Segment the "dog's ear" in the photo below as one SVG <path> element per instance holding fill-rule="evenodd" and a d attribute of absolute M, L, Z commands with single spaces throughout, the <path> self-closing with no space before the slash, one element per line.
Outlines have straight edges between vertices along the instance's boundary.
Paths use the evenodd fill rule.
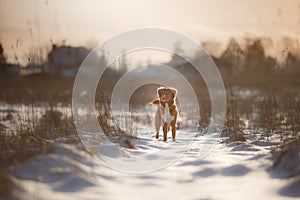
<path fill-rule="evenodd" d="M 170 89 L 172 96 L 173 100 L 174 99 L 176 98 L 177 90 L 175 88 L 171 88 L 170 86 L 169 90 Z"/>
<path fill-rule="evenodd" d="M 157 89 L 157 96 L 160 97 L 161 95 L 162 90 L 166 89 L 164 88 L 166 87 L 160 87 L 158 88 Z"/>
<path fill-rule="evenodd" d="M 160 104 L 160 100 L 158 99 L 156 99 L 152 101 L 148 104 L 152 105 L 156 105 Z"/>

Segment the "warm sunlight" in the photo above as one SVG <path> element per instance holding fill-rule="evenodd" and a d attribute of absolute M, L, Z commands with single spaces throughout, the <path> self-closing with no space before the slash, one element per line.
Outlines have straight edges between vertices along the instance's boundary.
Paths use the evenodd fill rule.
<path fill-rule="evenodd" d="M 0 199 L 113 199 L 135 200 L 174 199 L 248 200 L 270 199 L 275 200 L 300 199 L 300 0 L 95 0 L 0 0 Z"/>
<path fill-rule="evenodd" d="M 24 62 L 26 55 L 32 47 L 41 47 L 45 48 L 52 43 L 64 43 L 70 45 L 86 45 L 88 41 L 94 41 L 94 43 L 98 43 L 120 32 L 137 28 L 150 26 L 167 28 L 179 31 L 200 41 L 208 40 L 217 41 L 226 41 L 233 36 L 242 36 L 246 34 L 251 34 L 270 37 L 277 39 L 283 36 L 298 36 L 300 31 L 299 25 L 300 9 L 300 3 L 296 0 L 282 1 L 278 0 L 254 1 L 249 0 L 245 1 L 231 0 L 221 1 L 216 0 L 210 1 L 203 0 L 199 1 L 192 0 L 184 2 L 167 0 L 168 1 L 147 1 L 129 0 L 125 1 L 117 0 L 100 0 L 77 1 L 67 0 L 61 1 L 55 0 L 51 1 L 45 0 L 46 1 L 30 0 L 26 1 L 10 0 L 4 0 L 0 2 L 0 15 L 1 19 L 0 24 L 0 40 L 4 47 L 9 60 L 15 62 L 18 57 L 18 62 Z"/>

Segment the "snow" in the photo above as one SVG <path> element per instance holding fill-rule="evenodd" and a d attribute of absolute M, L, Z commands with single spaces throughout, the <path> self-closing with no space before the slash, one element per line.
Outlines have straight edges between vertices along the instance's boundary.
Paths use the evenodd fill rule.
<path fill-rule="evenodd" d="M 233 143 L 229 145 L 218 143 L 208 156 L 204 159 L 199 159 L 199 151 L 205 136 L 200 136 L 193 143 L 187 152 L 170 166 L 151 173 L 134 174 L 121 172 L 110 168 L 97 161 L 93 156 L 86 152 L 84 147 L 81 143 L 75 144 L 68 144 L 62 139 L 58 140 L 52 153 L 34 158 L 16 169 L 12 169 L 12 172 L 15 176 L 22 189 L 17 191 L 17 196 L 23 199 L 162 199 L 241 199 L 288 199 L 289 197 L 299 197 L 300 193 L 298 189 L 299 183 L 289 179 L 274 179 L 266 169 L 271 165 L 268 152 L 270 152 L 264 146 L 247 143 Z M 149 151 L 151 144 L 156 143 L 155 148 L 167 148 L 175 143 L 165 143 L 162 141 L 153 139 L 144 141 L 140 143 L 135 151 Z"/>
<path fill-rule="evenodd" d="M 81 142 L 72 142 L 65 138 L 57 138 L 52 151 L 48 154 L 38 156 L 17 167 L 11 167 L 10 171 L 17 186 L 15 193 L 16 197 L 20 199 L 114 199 L 138 199 L 202 199 L 246 199 L 294 199 L 300 197 L 300 183 L 299 178 L 283 178 L 277 175 L 278 171 L 272 169 L 272 165 L 270 149 L 278 144 L 276 142 L 247 140 L 247 142 L 222 143 L 223 138 L 219 138 L 213 149 L 208 154 L 204 156 L 205 143 L 209 142 L 207 134 L 200 133 L 206 127 L 200 127 L 192 129 L 178 129 L 176 142 L 171 142 L 171 133 L 168 134 L 168 142 L 162 142 L 162 131 L 158 140 L 155 139 L 154 126 L 139 126 L 139 137 L 133 141 L 135 145 L 135 149 L 121 147 L 128 155 L 146 160 L 145 169 L 149 163 L 158 163 L 172 156 L 173 161 L 162 167 L 150 172 L 133 173 L 129 169 L 130 173 L 114 169 L 94 154 L 89 153 Z M 104 151 L 112 159 L 114 164 L 123 162 L 121 157 L 117 155 L 113 156 L 111 151 Z M 13 114 L 23 107 L 11 107 L 1 111 L 4 117 L 8 111 Z M 169 155 L 163 152 L 167 150 L 177 155 Z"/>

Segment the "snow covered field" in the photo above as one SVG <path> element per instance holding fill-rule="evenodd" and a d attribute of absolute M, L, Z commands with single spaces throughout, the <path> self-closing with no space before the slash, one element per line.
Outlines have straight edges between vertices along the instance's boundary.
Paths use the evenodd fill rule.
<path fill-rule="evenodd" d="M 285 171 L 273 169 L 270 150 L 277 144 L 277 138 L 273 136 L 272 141 L 262 140 L 264 133 L 260 133 L 259 142 L 251 135 L 247 135 L 247 142 L 235 142 L 227 144 L 223 142 L 226 138 L 219 138 L 210 153 L 205 156 L 201 153 L 208 136 L 196 130 L 179 129 L 176 143 L 170 141 L 170 132 L 168 143 L 154 138 L 154 128 L 146 125 L 139 133 L 138 138 L 132 141 L 136 144 L 134 149 L 123 148 L 124 152 L 134 155 L 141 155 L 153 162 L 159 162 L 167 156 L 162 153 L 173 149 L 179 156 L 174 158 L 172 162 L 162 168 L 149 173 L 133 173 L 121 172 L 110 167 L 89 153 L 80 141 L 69 138 L 57 138 L 50 153 L 34 157 L 23 164 L 9 169 L 17 186 L 15 194 L 18 199 L 163 199 L 273 199 L 295 199 L 300 197 L 300 183 L 299 176 L 288 178 Z M 14 106 L 11 110 L 18 110 Z M 155 156 L 148 156 L 156 152 Z"/>
<path fill-rule="evenodd" d="M 12 169 L 12 174 L 14 174 L 19 187 L 17 194 L 21 199 L 162 199 L 258 199 L 281 199 L 296 198 L 300 196 L 300 182 L 293 178 L 287 179 L 283 179 L 277 178 L 276 172 L 270 169 L 271 164 L 269 151 L 270 149 L 269 143 L 236 143 L 226 144 L 218 143 L 207 157 L 203 159 L 199 159 L 199 154 L 201 143 L 205 136 L 199 136 L 193 143 L 189 150 L 181 157 L 170 166 L 152 173 L 132 174 L 117 171 L 105 166 L 96 160 L 89 154 L 85 152 L 82 144 L 68 144 L 63 140 L 58 140 L 52 153 L 34 158 L 16 169 Z M 147 143 L 144 147 L 153 143 L 164 143 L 161 141 L 152 140 Z M 136 151 L 146 151 L 143 147 L 138 145 Z M 171 141 L 169 145 L 173 145 Z"/>

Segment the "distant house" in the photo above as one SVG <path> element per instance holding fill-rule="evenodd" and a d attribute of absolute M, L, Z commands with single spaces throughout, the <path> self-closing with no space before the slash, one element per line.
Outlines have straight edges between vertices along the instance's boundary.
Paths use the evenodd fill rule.
<path fill-rule="evenodd" d="M 58 47 L 54 44 L 52 50 L 48 55 L 48 62 L 44 64 L 43 71 L 44 73 L 55 76 L 74 77 L 75 77 L 78 70 L 81 64 L 86 57 L 90 52 L 89 50 L 83 47 L 79 47 L 63 46 Z"/>

